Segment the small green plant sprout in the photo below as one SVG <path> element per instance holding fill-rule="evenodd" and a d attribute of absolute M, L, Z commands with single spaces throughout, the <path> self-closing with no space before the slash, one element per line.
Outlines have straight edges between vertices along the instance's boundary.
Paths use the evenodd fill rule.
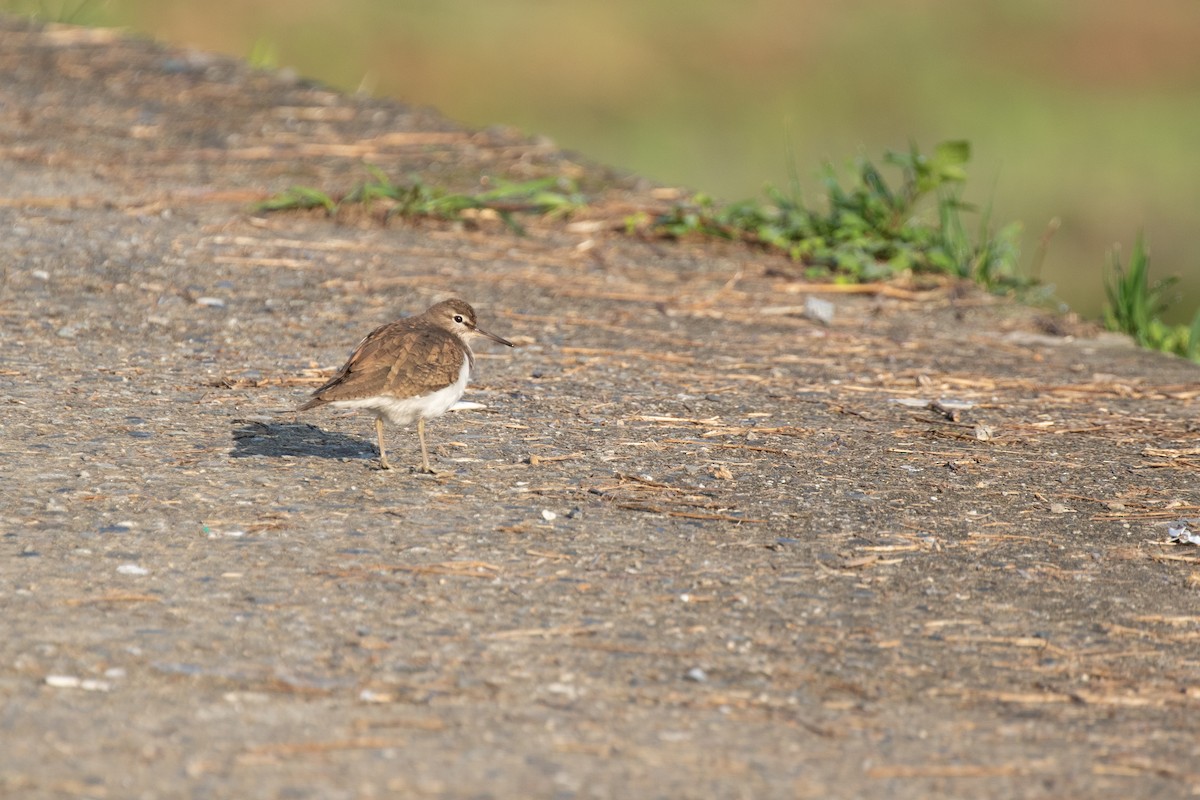
<path fill-rule="evenodd" d="M 255 40 L 247 57 L 247 62 L 252 68 L 260 70 L 275 70 L 279 65 L 279 59 L 278 46 L 272 41 L 263 36 Z"/>
<path fill-rule="evenodd" d="M 395 183 L 378 167 L 367 165 L 368 178 L 339 198 L 309 187 L 293 187 L 254 206 L 252 210 L 257 213 L 323 208 L 332 217 L 348 206 L 360 206 L 366 210 L 380 212 L 384 222 L 392 217 L 460 220 L 470 211 L 490 211 L 517 233 L 525 232 L 516 217 L 523 213 L 552 219 L 568 216 L 584 207 L 586 201 L 571 182 L 552 177 L 517 183 L 495 181 L 491 188 L 475 193 L 452 193 L 415 179 L 402 183 Z"/>
<path fill-rule="evenodd" d="M 264 213 L 293 210 L 307 210 L 317 208 L 323 208 L 331 215 L 337 212 L 338 203 L 326 193 L 313 188 L 296 186 L 256 204 L 253 208 L 254 213 Z"/>
<path fill-rule="evenodd" d="M 1107 304 L 1103 318 L 1107 328 L 1130 335 L 1141 347 L 1179 355 L 1194 361 L 1200 361 L 1200 310 L 1195 314 L 1190 325 L 1170 325 L 1162 321 L 1160 315 L 1170 306 L 1165 293 L 1178 282 L 1178 276 L 1172 276 L 1150 283 L 1149 274 L 1149 254 L 1143 234 L 1138 233 L 1127 267 L 1121 263 L 1119 247 L 1110 252 L 1110 268 L 1105 280 Z"/>
<path fill-rule="evenodd" d="M 828 202 L 825 210 L 805 205 L 796 180 L 789 194 L 770 186 L 765 189 L 766 201 L 746 200 L 719 209 L 708 197 L 696 195 L 689 204 L 679 205 L 656 221 L 656 230 L 672 238 L 693 233 L 739 240 L 784 252 L 805 267 L 810 276 L 830 275 L 844 281 L 880 280 L 911 272 L 931 272 L 971 278 L 992 289 L 1021 284 L 1016 267 L 1019 251 L 1020 225 L 1013 224 L 992 235 L 988 210 L 973 237 L 962 216 L 977 209 L 960 200 L 971 150 L 967 141 L 949 141 L 938 145 L 930 156 L 923 155 L 914 144 L 905 152 L 886 152 L 882 164 L 899 170 L 899 179 L 889 182 L 879 167 L 865 159 L 858 162 L 852 179 L 844 186 L 832 164 L 826 163 L 821 174 Z"/>

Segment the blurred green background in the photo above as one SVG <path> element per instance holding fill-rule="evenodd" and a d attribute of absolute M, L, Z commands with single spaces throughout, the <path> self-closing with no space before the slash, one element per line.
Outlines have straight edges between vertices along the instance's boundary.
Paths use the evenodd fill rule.
<path fill-rule="evenodd" d="M 1050 219 L 1062 220 L 1037 276 L 1073 308 L 1094 319 L 1101 312 L 1107 252 L 1119 242 L 1127 256 L 1139 229 L 1146 232 L 1154 277 L 1181 274 L 1170 321 L 1185 322 L 1200 305 L 1200 255 L 1194 239 L 1200 195 L 1200 3 L 1195 0 L 979 0 L 970 3 L 930 0 L 745 0 L 554 2 L 547 0 L 205 0 L 23 0 L 0 7 L 84 24 L 120 26 L 167 41 L 288 68 L 346 90 L 360 90 L 434 108 L 470 126 L 513 125 L 610 164 L 731 201 L 757 196 L 765 183 L 787 186 L 793 160 L 811 202 L 820 198 L 817 169 L 825 158 L 839 165 L 916 142 L 926 151 L 944 139 L 965 138 L 974 146 L 966 199 L 992 208 L 995 226 L 1017 219 L 1024 223 L 1023 261 L 1029 267 Z"/>

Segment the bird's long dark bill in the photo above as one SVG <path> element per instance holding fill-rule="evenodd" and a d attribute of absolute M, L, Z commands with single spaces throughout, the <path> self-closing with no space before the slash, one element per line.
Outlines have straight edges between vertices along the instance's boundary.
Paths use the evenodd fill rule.
<path fill-rule="evenodd" d="M 501 337 L 491 333 L 479 327 L 475 327 L 474 332 L 496 342 L 510 347 L 514 347 L 513 343 Z"/>

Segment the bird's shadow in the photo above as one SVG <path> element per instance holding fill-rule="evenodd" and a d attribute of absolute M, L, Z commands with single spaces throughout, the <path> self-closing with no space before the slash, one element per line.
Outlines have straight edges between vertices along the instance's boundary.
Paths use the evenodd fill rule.
<path fill-rule="evenodd" d="M 362 439 L 335 432 L 330 432 L 309 424 L 266 423 L 242 420 L 237 420 L 238 426 L 232 432 L 234 446 L 230 456 L 237 458 L 258 456 L 277 457 L 313 457 L 333 459 L 369 459 L 379 457 L 374 445 Z"/>

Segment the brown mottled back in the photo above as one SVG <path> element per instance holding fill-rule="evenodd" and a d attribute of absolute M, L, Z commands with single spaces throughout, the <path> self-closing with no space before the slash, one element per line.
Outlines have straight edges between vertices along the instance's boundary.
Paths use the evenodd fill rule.
<path fill-rule="evenodd" d="M 421 315 L 392 322 L 377 328 L 361 341 L 349 359 L 329 381 L 315 391 L 313 397 L 297 410 L 307 410 L 330 402 L 361 399 L 381 395 L 399 399 L 429 395 L 458 381 L 465 358 L 473 370 L 474 358 L 467 341 L 472 336 L 481 335 L 510 346 L 508 341 L 477 328 L 475 312 L 470 305 L 460 299 L 451 299 L 434 305 Z"/>

